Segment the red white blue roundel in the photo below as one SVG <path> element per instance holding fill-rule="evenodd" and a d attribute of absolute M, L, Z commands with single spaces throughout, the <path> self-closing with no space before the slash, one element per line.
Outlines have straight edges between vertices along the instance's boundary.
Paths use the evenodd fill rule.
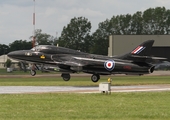
<path fill-rule="evenodd" d="M 105 61 L 104 65 L 105 69 L 109 70 L 107 71 L 112 71 L 114 69 L 115 65 L 115 61 L 113 60 L 108 60 L 106 61 Z"/>

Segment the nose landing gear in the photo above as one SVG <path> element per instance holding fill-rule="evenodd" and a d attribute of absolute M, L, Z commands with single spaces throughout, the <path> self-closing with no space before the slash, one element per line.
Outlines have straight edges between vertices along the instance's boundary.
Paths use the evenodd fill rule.
<path fill-rule="evenodd" d="M 35 70 L 31 70 L 30 73 L 33 77 L 34 76 L 36 75 L 36 71 Z"/>

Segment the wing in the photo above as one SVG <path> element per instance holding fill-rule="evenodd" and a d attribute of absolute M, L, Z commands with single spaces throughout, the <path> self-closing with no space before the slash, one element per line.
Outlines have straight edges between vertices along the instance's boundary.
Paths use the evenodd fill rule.
<path fill-rule="evenodd" d="M 55 61 L 56 61 L 58 67 L 62 69 L 72 70 L 77 72 L 82 71 L 83 67 L 90 66 L 103 66 L 103 64 L 105 61 L 106 60 L 98 59 L 88 58 L 82 57 L 78 56 L 80 57 L 69 55 L 56 55 L 51 58 Z"/>

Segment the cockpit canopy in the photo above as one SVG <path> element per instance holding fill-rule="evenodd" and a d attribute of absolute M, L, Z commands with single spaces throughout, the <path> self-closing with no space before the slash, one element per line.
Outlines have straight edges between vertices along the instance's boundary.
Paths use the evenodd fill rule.
<path fill-rule="evenodd" d="M 59 47 L 51 45 L 39 45 L 31 49 L 33 51 L 41 52 L 49 54 L 86 54 L 88 53 L 84 53 L 77 50 L 74 50 L 62 47 Z"/>
<path fill-rule="evenodd" d="M 49 45 L 39 45 L 34 47 L 30 50 L 34 51 L 38 51 L 47 50 L 49 48 L 47 46 Z"/>

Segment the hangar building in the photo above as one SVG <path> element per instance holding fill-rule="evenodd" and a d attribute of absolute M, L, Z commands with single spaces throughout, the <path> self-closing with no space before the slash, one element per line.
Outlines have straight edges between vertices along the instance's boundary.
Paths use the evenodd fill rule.
<path fill-rule="evenodd" d="M 150 55 L 160 57 L 164 57 L 168 58 L 168 61 L 170 61 L 170 35 L 112 35 L 110 36 L 109 37 L 109 41 L 108 56 L 122 55 L 123 54 L 127 53 L 131 51 L 136 47 L 143 42 L 147 40 L 155 40 L 155 41 L 151 50 L 151 53 L 149 53 Z"/>

